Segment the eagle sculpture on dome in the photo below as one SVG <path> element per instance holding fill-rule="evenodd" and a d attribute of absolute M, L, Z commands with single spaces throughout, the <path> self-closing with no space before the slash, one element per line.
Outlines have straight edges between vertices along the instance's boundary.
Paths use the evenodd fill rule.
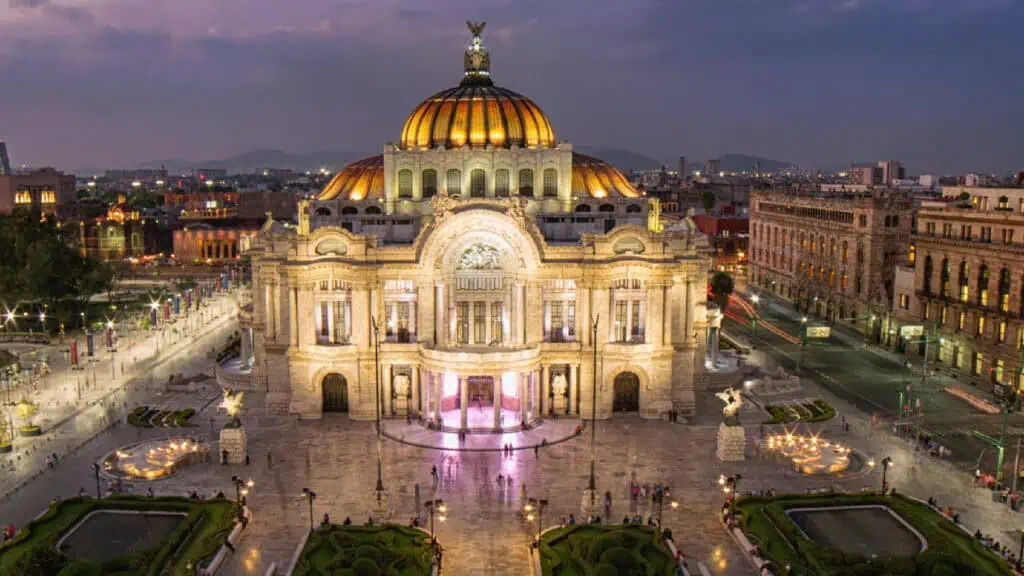
<path fill-rule="evenodd" d="M 468 28 L 474 37 L 480 36 L 486 26 L 486 21 L 478 23 L 474 23 L 467 20 L 466 23 Z"/>

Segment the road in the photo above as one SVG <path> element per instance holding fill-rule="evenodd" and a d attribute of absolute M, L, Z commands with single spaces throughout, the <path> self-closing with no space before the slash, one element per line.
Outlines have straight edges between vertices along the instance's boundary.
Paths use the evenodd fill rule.
<path fill-rule="evenodd" d="M 977 468 L 992 474 L 996 467 L 996 449 L 974 434 L 979 431 L 993 438 L 999 438 L 1002 416 L 981 413 L 964 401 L 944 391 L 944 387 L 954 387 L 990 401 L 992 395 L 946 376 L 930 376 L 922 383 L 919 356 L 905 357 L 877 346 L 864 344 L 863 336 L 845 327 L 832 326 L 833 337 L 824 341 L 810 341 L 804 351 L 805 374 L 837 396 L 877 419 L 890 423 L 897 422 L 900 410 L 900 391 L 904 391 L 905 402 L 909 383 L 914 398 L 911 405 L 920 407 L 912 422 L 921 424 L 922 431 L 953 451 L 953 461 L 963 470 L 972 472 Z M 800 347 L 760 326 L 753 335 L 752 325 L 726 317 L 722 325 L 727 334 L 737 334 L 789 370 L 796 370 L 801 354 Z M 762 295 L 757 311 L 765 321 L 798 337 L 802 329 L 801 316 L 787 302 Z M 1016 439 L 1024 434 L 1024 414 L 1010 414 L 1008 421 L 1004 473 L 1008 479 L 1012 477 Z M 809 316 L 808 325 L 825 325 L 822 321 Z M 903 365 L 908 359 L 915 363 L 910 370 Z"/>

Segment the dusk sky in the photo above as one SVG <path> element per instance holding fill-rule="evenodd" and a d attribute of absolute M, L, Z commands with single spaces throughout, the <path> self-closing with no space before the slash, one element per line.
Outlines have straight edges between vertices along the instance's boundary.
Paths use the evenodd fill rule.
<path fill-rule="evenodd" d="M 1015 0 L 24 0 L 0 0 L 0 55 L 0 139 L 7 141 L 13 162 L 63 167 L 128 167 L 159 158 L 216 159 L 263 147 L 302 152 L 325 150 L 378 152 L 384 142 L 397 140 L 406 115 L 424 98 L 460 81 L 467 19 L 489 21 L 484 35 L 495 83 L 529 96 L 549 115 L 557 138 L 583 145 L 631 149 L 666 161 L 682 153 L 695 160 L 734 151 L 815 166 L 888 158 L 904 160 L 909 173 L 1024 170 L 1024 2 Z"/>

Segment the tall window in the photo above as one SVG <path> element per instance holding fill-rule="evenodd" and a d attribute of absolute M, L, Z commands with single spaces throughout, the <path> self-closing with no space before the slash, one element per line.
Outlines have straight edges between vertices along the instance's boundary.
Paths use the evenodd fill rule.
<path fill-rule="evenodd" d="M 924 262 L 923 277 L 923 291 L 926 295 L 930 295 L 932 291 L 932 285 L 933 263 L 931 255 L 927 255 Z"/>
<path fill-rule="evenodd" d="M 543 171 L 543 195 L 546 197 L 556 197 L 558 192 L 557 171 L 551 167 Z"/>
<path fill-rule="evenodd" d="M 630 339 L 633 342 L 643 342 L 643 334 L 641 329 L 640 312 L 641 302 L 635 299 L 632 303 L 632 319 Z"/>
<path fill-rule="evenodd" d="M 627 338 L 627 322 L 626 317 L 628 301 L 623 300 L 615 301 L 615 328 L 616 342 L 625 342 Z"/>
<path fill-rule="evenodd" d="M 523 169 L 519 171 L 519 194 L 525 196 L 533 196 L 534 184 L 533 171 L 529 169 Z"/>
<path fill-rule="evenodd" d="M 447 191 L 450 196 L 461 196 L 461 172 L 457 169 L 449 169 L 447 172 Z"/>
<path fill-rule="evenodd" d="M 981 376 L 984 360 L 984 355 L 980 352 L 975 352 L 974 359 L 972 369 L 974 376 Z"/>
<path fill-rule="evenodd" d="M 568 304 L 567 316 L 568 330 L 569 339 L 575 342 L 575 302 L 571 301 Z"/>
<path fill-rule="evenodd" d="M 459 344 L 468 344 L 469 340 L 469 302 L 459 302 L 457 305 L 456 331 L 457 340 Z"/>
<path fill-rule="evenodd" d="M 1001 312 L 1009 312 L 1010 278 L 1010 273 L 1008 268 L 1003 267 L 1000 272 L 1000 277 L 998 289 L 999 291 L 999 308 Z"/>
<path fill-rule="evenodd" d="M 491 302 L 491 315 L 490 319 L 491 325 L 491 342 L 499 344 L 503 342 L 503 302 L 499 301 Z"/>
<path fill-rule="evenodd" d="M 476 344 L 486 343 L 486 324 L 487 320 L 486 313 L 486 302 L 473 302 L 473 319 L 474 341 Z"/>
<path fill-rule="evenodd" d="M 988 296 L 989 274 L 987 265 L 982 265 L 979 270 L 977 291 L 978 289 L 977 301 L 980 306 L 988 306 Z"/>
<path fill-rule="evenodd" d="M 412 198 L 413 192 L 412 171 L 407 169 L 399 170 L 398 177 L 398 198 Z"/>
<path fill-rule="evenodd" d="M 422 197 L 427 198 L 434 196 L 437 192 L 437 172 L 432 169 L 423 170 L 422 177 Z"/>
<path fill-rule="evenodd" d="M 962 261 L 959 270 L 960 294 L 960 302 L 967 302 L 969 295 L 969 265 L 966 261 Z"/>
<path fill-rule="evenodd" d="M 505 197 L 509 196 L 509 171 L 506 169 L 500 169 L 495 172 L 495 196 L 500 197 Z"/>
<path fill-rule="evenodd" d="M 561 342 L 565 340 L 563 333 L 564 322 L 563 317 L 563 309 L 562 302 L 558 301 L 549 302 L 551 319 L 550 324 L 550 341 L 555 342 Z"/>
<path fill-rule="evenodd" d="M 481 169 L 473 169 L 471 172 L 471 179 L 470 183 L 471 185 L 470 196 L 478 198 L 484 197 L 486 194 L 485 172 Z"/>
<path fill-rule="evenodd" d="M 1000 343 L 1004 343 L 1006 340 L 1007 326 L 1007 322 L 1004 320 L 1000 320 L 999 327 L 998 325 L 997 340 Z"/>
<path fill-rule="evenodd" d="M 326 341 L 329 337 L 329 307 L 327 302 L 320 302 L 320 328 L 318 341 Z"/>
<path fill-rule="evenodd" d="M 944 297 L 949 297 L 950 264 L 948 259 L 943 259 L 942 264 L 942 268 L 940 274 L 940 286 L 941 290 L 940 295 Z"/>

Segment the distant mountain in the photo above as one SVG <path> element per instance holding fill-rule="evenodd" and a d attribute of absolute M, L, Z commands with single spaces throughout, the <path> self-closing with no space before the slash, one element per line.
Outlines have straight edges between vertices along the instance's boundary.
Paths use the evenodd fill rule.
<path fill-rule="evenodd" d="M 761 171 L 776 171 L 794 167 L 796 166 L 789 162 L 742 154 L 732 153 L 727 153 L 719 157 L 720 165 L 720 170 L 728 172 L 732 172 L 753 171 L 756 163 Z"/>
<path fill-rule="evenodd" d="M 225 169 L 230 173 L 251 173 L 266 168 L 291 169 L 298 171 L 313 170 L 323 167 L 335 170 L 340 169 L 349 163 L 369 154 L 347 151 L 320 151 L 296 154 L 274 149 L 263 149 L 246 152 L 229 158 L 218 160 L 190 161 L 177 158 L 151 161 L 137 165 L 139 169 L 165 167 L 170 173 L 179 174 L 196 168 Z"/>
<path fill-rule="evenodd" d="M 595 157 L 615 166 L 620 171 L 627 174 L 632 170 L 641 170 L 656 169 L 661 167 L 663 163 L 646 155 L 628 150 L 620 149 L 612 149 L 584 146 L 574 146 L 574 151 L 586 155 Z"/>

